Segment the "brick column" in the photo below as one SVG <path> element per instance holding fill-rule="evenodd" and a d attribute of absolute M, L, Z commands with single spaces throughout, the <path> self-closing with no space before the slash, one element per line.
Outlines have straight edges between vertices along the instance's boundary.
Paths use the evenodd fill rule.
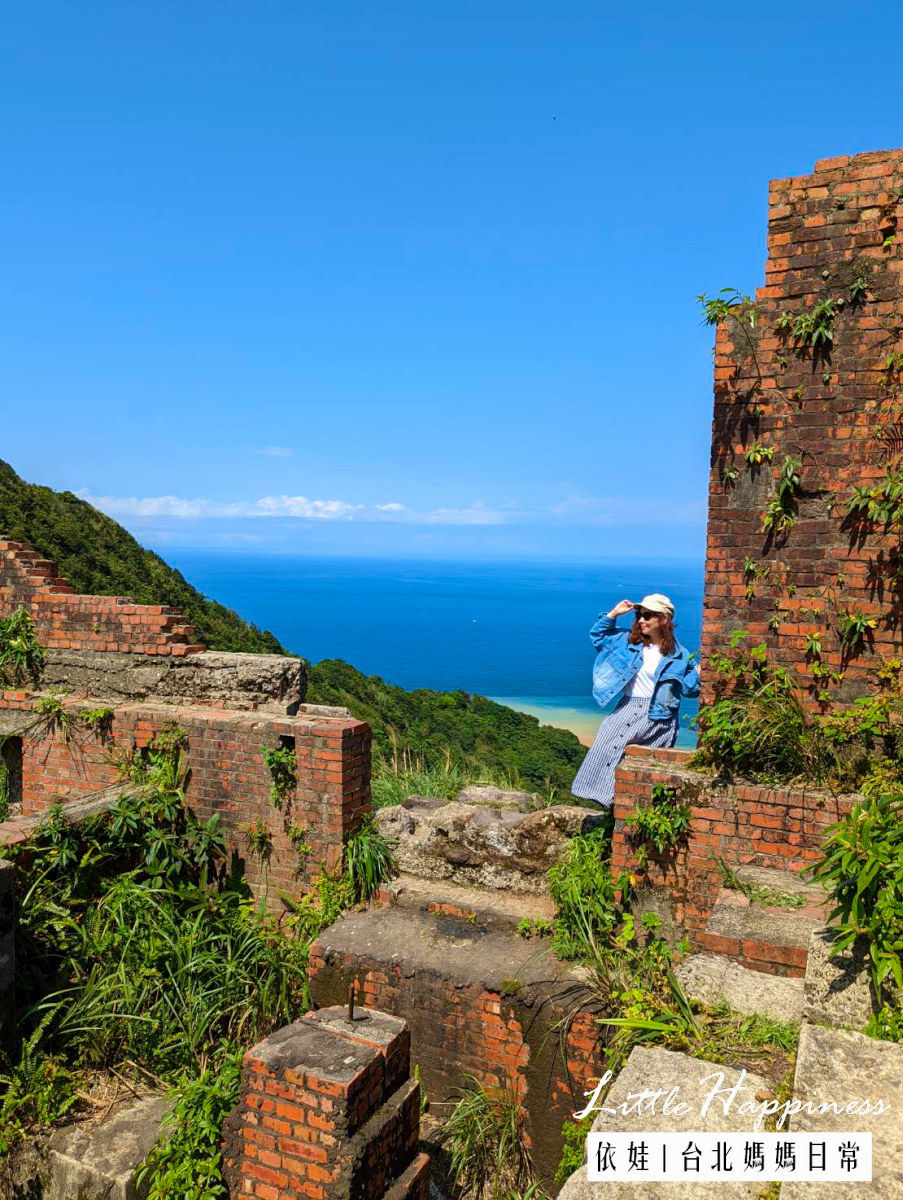
<path fill-rule="evenodd" d="M 409 1079 L 410 1036 L 404 1020 L 369 1009 L 357 1009 L 354 1022 L 348 1022 L 345 1008 L 335 1007 L 314 1012 L 270 1036 L 245 1054 L 239 1103 L 224 1124 L 224 1173 L 232 1200 L 377 1200 L 427 1200 L 429 1157 L 418 1151 L 420 1099 L 419 1083 Z"/>

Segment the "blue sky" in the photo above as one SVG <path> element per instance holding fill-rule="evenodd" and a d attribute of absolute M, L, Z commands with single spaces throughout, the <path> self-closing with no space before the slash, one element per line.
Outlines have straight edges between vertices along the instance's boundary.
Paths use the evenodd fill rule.
<path fill-rule="evenodd" d="M 0 228 L 4 242 L 0 313 L 3 456 L 26 479 L 82 493 L 156 548 L 205 547 L 309 553 L 444 557 L 702 555 L 711 412 L 710 331 L 700 326 L 696 295 L 732 285 L 750 291 L 762 280 L 768 178 L 807 172 L 817 158 L 901 144 L 896 4 L 766 4 L 410 3 L 43 3 L 7 8 L 0 37 Z"/>

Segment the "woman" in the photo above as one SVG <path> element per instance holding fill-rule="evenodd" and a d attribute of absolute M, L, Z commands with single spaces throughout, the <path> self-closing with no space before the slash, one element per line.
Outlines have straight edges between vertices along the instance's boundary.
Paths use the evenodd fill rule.
<path fill-rule="evenodd" d="M 608 806 L 613 805 L 615 772 L 628 744 L 670 748 L 676 741 L 681 698 L 699 695 L 699 674 L 686 649 L 675 638 L 673 628 L 674 606 L 666 595 L 650 594 L 638 604 L 625 599 L 597 621 L 589 634 L 598 653 L 593 672 L 593 696 L 602 707 L 621 691 L 622 699 L 602 725 L 572 785 L 572 794 Z M 635 614 L 630 631 L 617 628 L 617 618 L 631 611 Z"/>

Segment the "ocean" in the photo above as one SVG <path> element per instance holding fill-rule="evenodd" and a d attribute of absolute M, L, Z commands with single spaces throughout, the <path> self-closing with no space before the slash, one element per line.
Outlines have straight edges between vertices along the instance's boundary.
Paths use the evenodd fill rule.
<path fill-rule="evenodd" d="M 651 591 L 666 592 L 676 605 L 678 638 L 692 651 L 699 648 L 702 608 L 703 564 L 671 561 L 645 562 L 630 560 L 596 563 L 528 562 L 468 563 L 298 557 L 168 550 L 165 555 L 195 587 L 260 627 L 271 630 L 287 648 L 315 662 L 340 657 L 362 671 L 408 689 L 420 687 L 478 693 L 538 717 L 544 723 L 571 729 L 588 744 L 604 715 L 590 695 L 590 675 L 594 654 L 587 633 L 597 616 L 623 598 L 638 600 Z M 689 726 L 696 703 L 683 708 L 679 745 L 693 745 L 695 738 Z"/>

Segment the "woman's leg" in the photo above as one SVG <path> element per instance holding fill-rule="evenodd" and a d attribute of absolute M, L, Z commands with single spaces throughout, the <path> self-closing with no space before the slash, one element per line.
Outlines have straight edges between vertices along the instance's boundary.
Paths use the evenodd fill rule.
<path fill-rule="evenodd" d="M 621 702 L 603 723 L 571 787 L 572 794 L 580 798 L 589 799 L 606 806 L 613 805 L 615 772 L 623 757 L 626 746 L 637 741 L 638 736 L 645 732 L 648 724 L 648 701 L 626 700 Z"/>

